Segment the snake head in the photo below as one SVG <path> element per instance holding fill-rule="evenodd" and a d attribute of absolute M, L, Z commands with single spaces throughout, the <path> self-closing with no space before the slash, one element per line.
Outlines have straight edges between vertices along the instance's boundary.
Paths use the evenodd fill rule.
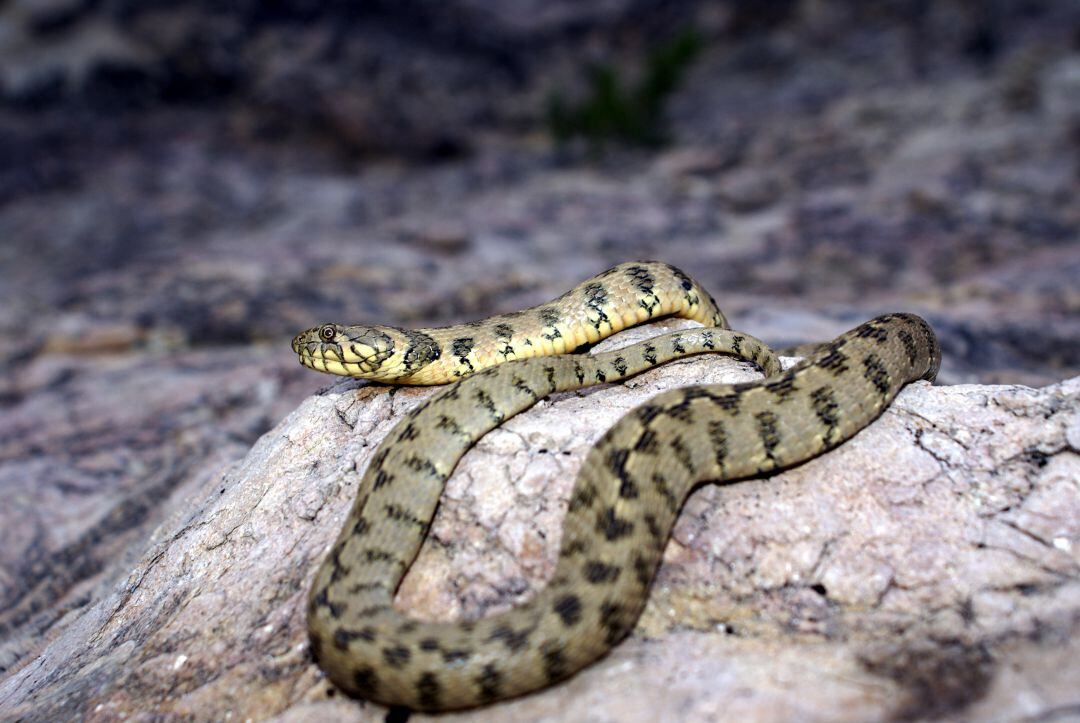
<path fill-rule="evenodd" d="M 371 326 L 350 326 L 328 323 L 301 332 L 292 340 L 292 347 L 302 365 L 320 371 L 347 376 L 381 380 L 387 378 L 387 362 L 395 355 L 395 336 L 400 336 L 400 330 L 389 327 Z"/>
<path fill-rule="evenodd" d="M 294 352 L 302 356 L 310 356 L 317 353 L 321 354 L 322 346 L 326 344 L 337 344 L 339 337 L 339 331 L 342 327 L 338 324 L 328 323 L 304 331 L 296 335 L 292 342 L 292 348 Z"/>

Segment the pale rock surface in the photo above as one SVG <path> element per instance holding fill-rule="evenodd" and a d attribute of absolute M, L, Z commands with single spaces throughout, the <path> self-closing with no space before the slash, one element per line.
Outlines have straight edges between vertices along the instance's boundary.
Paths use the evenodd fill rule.
<path fill-rule="evenodd" d="M 879 420 L 836 451 L 783 474 L 723 486 L 705 485 L 687 500 L 645 612 L 631 637 L 599 663 L 550 691 L 448 719 L 633 721 L 798 720 L 858 721 L 941 717 L 951 720 L 1043 719 L 1080 710 L 1080 377 L 1046 387 L 911 384 Z M 403 413 L 435 390 L 389 388 L 345 379 L 310 397 L 217 480 L 209 480 L 155 530 L 151 544 L 123 582 L 54 625 L 38 650 L 0 681 L 0 719 L 151 720 L 162 716 L 220 720 L 345 721 L 384 720 L 386 709 L 334 695 L 308 654 L 304 622 L 306 588 L 349 507 L 370 454 Z M 623 413 L 664 389 L 695 383 L 755 379 L 753 367 L 720 357 L 703 357 L 667 365 L 622 384 L 557 395 L 488 435 L 467 455 L 447 486 L 430 538 L 399 592 L 399 604 L 428 620 L 476 617 L 508 607 L 539 590 L 553 569 L 562 518 L 579 464 L 590 445 Z M 630 341 L 652 332 L 636 330 L 621 338 Z"/>

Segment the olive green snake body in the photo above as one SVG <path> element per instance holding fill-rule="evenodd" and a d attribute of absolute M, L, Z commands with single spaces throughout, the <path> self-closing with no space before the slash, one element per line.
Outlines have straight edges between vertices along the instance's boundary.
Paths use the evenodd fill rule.
<path fill-rule="evenodd" d="M 421 330 L 327 324 L 301 333 L 292 343 L 303 365 L 322 371 L 407 384 L 434 384 L 458 381 L 410 411 L 375 450 L 346 523 L 314 579 L 307 608 L 312 654 L 331 680 L 349 694 L 386 704 L 430 711 L 471 707 L 531 692 L 562 680 L 598 658 L 630 632 L 642 610 L 671 529 L 686 496 L 699 482 L 741 479 L 795 465 L 837 446 L 873 421 L 907 382 L 935 377 L 941 356 L 934 334 L 922 318 L 904 313 L 878 317 L 816 348 L 804 361 L 783 372 L 775 354 L 761 341 L 730 329 L 711 296 L 683 272 L 659 262 L 622 264 L 584 282 L 549 304 L 472 324 Z M 393 608 L 394 593 L 423 542 L 445 483 L 461 456 L 485 433 L 551 393 L 623 379 L 670 360 L 706 352 L 725 352 L 756 363 L 766 374 L 761 382 L 681 388 L 661 394 L 621 418 L 588 453 L 571 494 L 555 571 L 546 588 L 517 608 L 475 621 L 438 623 L 415 620 Z M 698 321 L 704 326 L 666 334 L 616 351 L 558 356 L 640 322 L 669 314 Z"/>

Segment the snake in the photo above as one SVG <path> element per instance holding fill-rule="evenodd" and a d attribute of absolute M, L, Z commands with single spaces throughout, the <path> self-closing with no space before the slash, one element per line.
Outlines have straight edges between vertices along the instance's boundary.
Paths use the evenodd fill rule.
<path fill-rule="evenodd" d="M 305 368 L 392 384 L 449 385 L 408 411 L 373 451 L 342 529 L 317 571 L 307 599 L 307 623 L 311 654 L 333 684 L 351 696 L 411 710 L 438 711 L 475 707 L 530 693 L 558 683 L 601 657 L 630 633 L 644 607 L 672 528 L 686 497 L 698 484 L 759 476 L 794 466 L 834 448 L 870 424 L 908 382 L 935 379 L 942 356 L 934 332 L 924 319 L 907 312 L 881 315 L 827 342 L 810 347 L 809 355 L 785 371 L 774 351 L 756 337 L 732 330 L 711 295 L 683 271 L 660 261 L 623 263 L 585 281 L 553 301 L 532 308 L 461 325 L 410 330 L 387 326 L 323 324 L 298 334 L 291 345 Z M 507 611 L 473 620 L 431 623 L 395 609 L 393 596 L 424 541 L 446 481 L 460 458 L 481 436 L 552 393 L 618 381 L 678 358 L 710 352 L 729 354 L 758 365 L 764 379 L 745 383 L 691 386 L 663 392 L 623 416 L 588 450 L 569 498 L 556 565 L 548 583 L 530 599 Z M 604 353 L 584 353 L 588 346 L 631 325 L 666 316 L 681 317 L 701 324 Z"/>

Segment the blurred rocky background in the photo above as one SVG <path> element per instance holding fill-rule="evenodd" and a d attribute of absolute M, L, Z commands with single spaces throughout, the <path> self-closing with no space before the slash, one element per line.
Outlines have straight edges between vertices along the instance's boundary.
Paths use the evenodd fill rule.
<path fill-rule="evenodd" d="M 0 496 L 0 678 L 25 666 L 67 618 L 126 575 L 160 522 L 181 512 L 301 400 L 332 381 L 299 368 L 288 347 L 292 333 L 322 321 L 440 324 L 476 318 L 547 300 L 612 263 L 653 257 L 681 266 L 710 288 L 737 327 L 781 345 L 829 337 L 880 311 L 910 309 L 928 317 L 943 339 L 942 381 L 1044 385 L 1078 374 L 1080 364 L 1080 4 L 1056 0 L 684 1 L 448 0 L 444 2 L 0 0 Z"/>

